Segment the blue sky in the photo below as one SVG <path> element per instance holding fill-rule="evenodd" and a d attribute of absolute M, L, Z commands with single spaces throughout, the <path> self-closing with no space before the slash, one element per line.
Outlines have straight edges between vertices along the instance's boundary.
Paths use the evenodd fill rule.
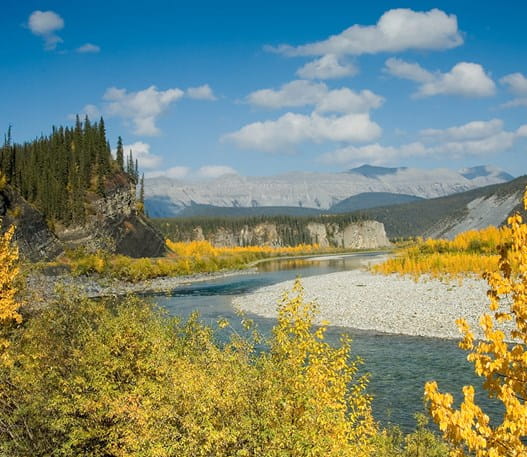
<path fill-rule="evenodd" d="M 75 113 L 104 116 L 112 145 L 120 134 L 126 146 L 133 149 L 146 175 L 166 175 L 180 178 L 213 177 L 230 171 L 245 175 L 269 175 L 294 171 L 340 171 L 365 163 L 390 166 L 444 167 L 455 168 L 491 163 L 516 175 L 527 173 L 527 34 L 523 33 L 527 7 L 521 2 L 440 1 L 362 2 L 339 1 L 237 2 L 111 1 L 31 1 L 3 0 L 1 22 L 2 36 L 0 76 L 0 126 L 4 131 L 12 124 L 14 140 L 21 142 L 49 132 L 52 125 L 70 124 Z"/>

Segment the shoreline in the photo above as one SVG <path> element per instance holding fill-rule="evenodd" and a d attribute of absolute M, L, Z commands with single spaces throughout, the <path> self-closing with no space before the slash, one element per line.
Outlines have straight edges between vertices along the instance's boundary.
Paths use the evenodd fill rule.
<path fill-rule="evenodd" d="M 489 311 L 487 295 L 488 285 L 483 279 L 473 278 L 442 280 L 425 277 L 417 281 L 407 276 L 374 274 L 361 269 L 301 278 L 306 301 L 316 301 L 318 309 L 317 322 L 329 321 L 330 325 L 366 331 L 412 336 L 451 339 L 460 339 L 461 335 L 455 323 L 456 319 L 463 317 L 468 323 L 476 338 L 481 338 L 483 334 L 479 326 L 479 320 L 482 314 Z M 259 289 L 249 294 L 235 297 L 232 302 L 234 307 L 264 317 L 277 318 L 277 305 L 284 292 L 291 291 L 294 281 L 286 281 Z"/>
<path fill-rule="evenodd" d="M 28 289 L 33 291 L 29 298 L 34 301 L 43 302 L 57 298 L 55 290 L 57 286 L 76 289 L 89 298 L 100 298 L 112 296 L 125 296 L 131 294 L 145 295 L 166 293 L 186 285 L 238 275 L 245 275 L 257 273 L 257 266 L 267 262 L 301 259 L 314 260 L 332 258 L 336 259 L 351 256 L 358 256 L 370 253 L 377 254 L 376 258 L 386 258 L 390 251 L 374 250 L 366 250 L 364 251 L 312 254 L 266 258 L 247 264 L 244 268 L 225 270 L 213 272 L 206 272 L 183 276 L 167 276 L 144 280 L 133 283 L 118 279 L 90 276 L 74 276 L 69 273 L 62 273 L 55 275 L 47 275 L 41 272 L 31 272 L 27 277 Z"/>

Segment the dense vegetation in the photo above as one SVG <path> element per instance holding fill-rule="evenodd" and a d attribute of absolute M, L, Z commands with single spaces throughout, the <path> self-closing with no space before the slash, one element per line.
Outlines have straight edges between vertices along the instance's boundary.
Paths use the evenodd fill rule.
<path fill-rule="evenodd" d="M 310 223 L 314 222 L 328 224 L 334 224 L 341 229 L 349 224 L 364 219 L 359 215 L 322 215 L 301 217 L 285 216 L 269 216 L 220 218 L 214 217 L 178 218 L 167 218 L 153 219 L 152 221 L 166 237 L 174 241 L 188 241 L 193 240 L 195 227 L 201 227 L 205 238 L 210 239 L 218 230 L 223 229 L 233 233 L 239 233 L 246 227 L 253 229 L 260 224 L 272 224 L 276 225 L 278 237 L 288 246 L 295 246 L 301 244 L 308 244 L 312 242 L 307 226 Z M 253 241 L 249 241 L 248 245 L 254 245 Z"/>
<path fill-rule="evenodd" d="M 77 116 L 75 125 L 71 127 L 54 127 L 50 136 L 41 136 L 33 141 L 22 144 L 12 144 L 10 128 L 7 134 L 4 143 L 0 150 L 0 173 L 4 175 L 8 183 L 17 189 L 25 199 L 36 206 L 50 222 L 59 222 L 65 225 L 83 224 L 90 210 L 90 201 L 105 194 L 106 187 L 111 180 L 120 177 L 134 186 L 139 183 L 138 169 L 130 151 L 125 164 L 122 141 L 119 137 L 116 160 L 112 158 L 110 145 L 107 140 L 104 119 L 93 123 L 86 117 L 82 123 Z"/>
<path fill-rule="evenodd" d="M 240 269 L 257 260 L 271 257 L 307 254 L 331 251 L 327 249 L 321 251 L 317 245 L 300 245 L 293 247 L 287 247 L 275 248 L 263 246 L 224 248 L 213 247 L 208 241 L 177 243 L 167 240 L 167 245 L 171 252 L 164 258 L 142 258 L 136 259 L 120 255 L 113 255 L 103 252 L 88 253 L 82 250 L 70 251 L 56 263 L 68 266 L 74 276 L 96 274 L 102 276 L 133 282 L 161 277 L 185 275 L 214 272 L 227 269 Z"/>
<path fill-rule="evenodd" d="M 438 239 L 418 240 L 416 244 L 404 248 L 398 251 L 396 256 L 388 259 L 384 263 L 373 266 L 373 271 L 386 274 L 395 273 L 412 275 L 416 277 L 427 274 L 433 277 L 458 276 L 469 273 L 481 275 L 487 271 L 497 271 L 499 257 L 498 248 L 511 242 L 511 231 L 509 227 L 496 228 L 491 226 L 482 230 L 473 230 L 461 233 L 452 240 Z"/>
<path fill-rule="evenodd" d="M 458 323 L 465 337 L 459 345 L 467 351 L 478 375 L 483 376 L 488 393 L 502 402 L 505 411 L 500 423 L 495 424 L 475 402 L 474 386 L 464 386 L 461 408 L 453 408 L 453 395 L 440 393 L 435 382 L 426 383 L 425 394 L 431 413 L 449 443 L 449 449 L 421 425 L 415 433 L 403 437 L 397 430 L 381 430 L 372 417 L 366 377 L 358 375 L 359 360 L 350 358 L 350 341 L 343 336 L 340 347 L 333 348 L 324 341 L 325 327 L 313 327 L 316 305 L 305 302 L 300 282 L 279 304 L 279 318 L 264 351 L 254 349 L 263 342 L 250 320 L 243 320 L 244 334 L 232 330 L 228 322 L 219 321 L 219 328 L 231 335 L 225 343 L 219 343 L 213 330 L 200 324 L 194 316 L 186 322 L 165 316 L 163 312 L 136 298 L 90 301 L 69 292 L 22 323 L 17 300 L 17 253 L 11 242 L 13 231 L 8 229 L 0 240 L 0 283 L 3 293 L 0 302 L 1 355 L 0 360 L 0 454 L 12 456 L 84 456 L 89 457 L 190 456 L 313 456 L 444 457 L 449 450 L 451 456 L 501 457 L 526 455 L 527 415 L 527 226 L 518 214 L 509 220 L 508 242 L 500 247 L 499 271 L 488 271 L 490 312 L 480 319 L 486 340 L 476 341 L 465 320 Z M 456 241 L 459 246 L 468 246 L 486 252 L 500 240 L 489 230 L 486 242 L 475 245 L 472 235 Z M 503 322 L 512 322 L 512 329 L 504 329 Z"/>
<path fill-rule="evenodd" d="M 313 327 L 316 305 L 304 302 L 302 287 L 297 283 L 294 290 L 279 303 L 279 318 L 271 338 L 264 343 L 248 319 L 242 321 L 245 333 L 234 332 L 225 320 L 219 323 L 227 342 L 220 344 L 212 329 L 200 324 L 195 316 L 183 322 L 136 298 L 121 300 L 88 300 L 68 292 L 19 326 L 19 311 L 9 303 L 0 302 L 4 317 L 0 328 L 10 344 L 2 345 L 0 368 L 0 455 L 19 456 L 101 457 L 290 456 L 306 457 L 345 456 L 412 456 L 424 449 L 431 456 L 444 456 L 446 449 L 431 432 L 422 427 L 406 437 L 396 430 L 380 431 L 371 414 L 371 397 L 366 393 L 367 377 L 357 374 L 361 361 L 350 357 L 350 341 L 343 336 L 340 347 L 333 348 L 324 341 L 325 327 Z M 11 257 L 9 274 L 2 277 L 4 289 L 16 290 L 16 253 L 7 234 L 0 244 L 0 254 Z M 267 351 L 255 350 L 255 344 L 265 344 Z"/>

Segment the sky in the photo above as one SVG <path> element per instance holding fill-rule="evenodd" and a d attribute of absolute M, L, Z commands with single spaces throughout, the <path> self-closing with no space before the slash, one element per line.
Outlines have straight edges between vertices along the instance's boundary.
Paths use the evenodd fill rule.
<path fill-rule="evenodd" d="M 340 172 L 363 164 L 456 169 L 484 164 L 496 166 L 516 176 L 527 173 L 527 36 L 524 32 L 527 3 L 508 0 L 497 2 L 465 1 L 283 1 L 159 1 L 118 0 L 64 1 L 2 0 L 0 60 L 0 129 L 5 132 L 11 124 L 14 141 L 25 142 L 50 132 L 53 125 L 71 125 L 76 114 L 96 119 L 103 115 L 112 147 L 121 135 L 127 151 L 131 149 L 145 175 L 190 179 L 212 178 L 230 173 L 251 176 L 267 176 L 295 171 Z"/>

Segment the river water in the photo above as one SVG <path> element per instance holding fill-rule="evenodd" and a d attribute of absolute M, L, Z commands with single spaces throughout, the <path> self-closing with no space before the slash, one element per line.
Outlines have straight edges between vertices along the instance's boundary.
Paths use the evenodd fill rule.
<path fill-rule="evenodd" d="M 413 337 L 364 331 L 349 328 L 333 326 L 328 329 L 327 338 L 329 342 L 337 344 L 340 335 L 347 332 L 352 338 L 352 353 L 364 359 L 363 371 L 370 373 L 369 392 L 374 396 L 373 407 L 374 416 L 382 425 L 397 424 L 406 432 L 415 428 L 414 413 L 425 411 L 423 400 L 423 388 L 426 381 L 436 379 L 441 390 L 451 392 L 458 401 L 462 386 L 468 384 L 476 385 L 478 402 L 496 415 L 498 410 L 496 404 L 487 399 L 481 387 L 481 380 L 474 375 L 471 364 L 466 361 L 466 353 L 458 349 L 456 341 L 433 338 Z M 205 324 L 214 325 L 221 318 L 227 318 L 235 329 L 239 327 L 239 319 L 230 303 L 234 296 L 248 293 L 258 288 L 298 277 L 306 277 L 359 268 L 364 259 L 372 259 L 381 253 L 362 253 L 337 257 L 308 260 L 281 260 L 259 264 L 258 271 L 250 274 L 246 273 L 180 287 L 171 293 L 152 297 L 154 301 L 173 314 L 185 317 L 194 311 L 199 311 L 201 319 Z M 257 324 L 262 333 L 268 335 L 276 320 L 249 315 Z"/>

